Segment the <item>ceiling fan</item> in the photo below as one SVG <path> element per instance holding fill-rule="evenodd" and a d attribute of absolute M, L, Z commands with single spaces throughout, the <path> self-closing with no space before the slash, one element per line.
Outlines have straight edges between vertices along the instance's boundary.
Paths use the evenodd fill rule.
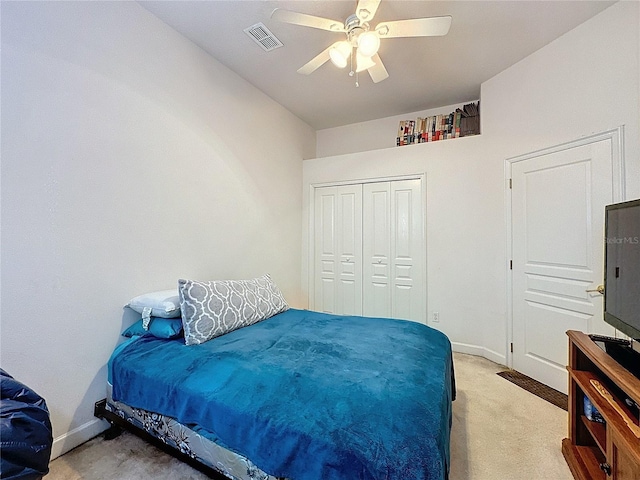
<path fill-rule="evenodd" d="M 309 75 L 329 60 L 340 68 L 345 68 L 350 60 L 351 66 L 350 75 L 367 70 L 375 84 L 389 77 L 389 75 L 377 52 L 379 48 L 381 39 L 388 38 L 430 36 L 442 36 L 448 33 L 452 20 L 451 16 L 430 17 L 384 22 L 378 24 L 372 28 L 370 24 L 377 10 L 381 0 L 358 0 L 355 13 L 346 18 L 344 23 L 329 19 L 282 9 L 275 9 L 270 18 L 281 22 L 315 28 L 345 34 L 347 39 L 335 42 L 298 70 L 300 74 Z"/>

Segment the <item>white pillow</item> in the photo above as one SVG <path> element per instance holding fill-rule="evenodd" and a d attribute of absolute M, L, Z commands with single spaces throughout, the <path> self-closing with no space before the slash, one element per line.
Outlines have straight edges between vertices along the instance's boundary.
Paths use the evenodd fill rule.
<path fill-rule="evenodd" d="M 173 318 L 180 317 L 180 303 L 177 289 L 167 290 L 152 292 L 138 296 L 130 300 L 128 306 L 135 311 L 144 315 L 149 316 L 167 318 Z"/>

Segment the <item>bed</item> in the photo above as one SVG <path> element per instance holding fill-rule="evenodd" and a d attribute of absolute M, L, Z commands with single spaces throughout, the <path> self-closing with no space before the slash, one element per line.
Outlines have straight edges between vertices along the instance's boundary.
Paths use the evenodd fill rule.
<path fill-rule="evenodd" d="M 429 327 L 410 321 L 325 314 L 305 310 L 287 309 L 260 322 L 234 330 L 196 345 L 185 345 L 185 338 L 161 339 L 151 335 L 135 336 L 116 348 L 109 362 L 108 396 L 99 409 L 103 417 L 116 418 L 175 449 L 181 456 L 211 468 L 212 474 L 234 479 L 353 480 L 411 479 L 424 480 L 449 478 L 449 441 L 455 385 L 450 342 L 445 335 Z"/>
<path fill-rule="evenodd" d="M 455 391 L 450 344 L 444 335 L 424 325 L 400 320 L 340 316 L 290 309 L 264 321 L 223 335 L 200 345 L 187 347 L 181 338 L 169 340 L 149 336 L 135 337 L 117 348 L 109 363 L 110 381 L 105 408 L 230 478 L 353 479 L 442 479 L 448 477 L 451 404 Z M 217 456 L 207 450 L 219 446 Z"/>

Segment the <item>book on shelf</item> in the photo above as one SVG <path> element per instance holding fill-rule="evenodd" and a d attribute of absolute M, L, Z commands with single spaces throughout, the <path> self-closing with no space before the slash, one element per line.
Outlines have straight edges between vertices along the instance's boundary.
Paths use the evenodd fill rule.
<path fill-rule="evenodd" d="M 399 146 L 411 144 L 416 143 L 416 120 L 402 120 L 399 125 L 397 139 L 396 144 Z"/>
<path fill-rule="evenodd" d="M 419 117 L 415 120 L 400 120 L 399 125 L 396 144 L 400 146 L 418 143 L 424 143 L 453 138 L 475 135 L 480 133 L 479 110 L 479 102 L 475 103 L 472 102 L 463 106 L 448 114 L 440 114 L 427 117 Z"/>

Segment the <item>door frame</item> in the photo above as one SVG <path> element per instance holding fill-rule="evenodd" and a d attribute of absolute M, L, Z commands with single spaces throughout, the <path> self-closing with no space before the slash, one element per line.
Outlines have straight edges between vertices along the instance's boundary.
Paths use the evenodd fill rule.
<path fill-rule="evenodd" d="M 616 128 L 570 141 L 505 159 L 505 211 L 506 233 L 506 250 L 507 256 L 505 264 L 507 284 L 506 295 L 507 318 L 505 327 L 507 332 L 505 349 L 508 368 L 513 368 L 513 354 L 512 350 L 513 340 L 513 284 L 511 262 L 513 252 L 512 219 L 512 192 L 510 184 L 512 176 L 512 168 L 515 163 L 550 154 L 606 140 L 611 140 L 612 170 L 612 181 L 613 203 L 622 202 L 625 198 L 624 144 L 624 125 Z"/>
<path fill-rule="evenodd" d="M 307 260 L 308 268 L 308 290 L 307 299 L 310 311 L 315 309 L 315 267 L 314 259 L 315 257 L 315 237 L 314 233 L 315 219 L 315 191 L 317 188 L 371 183 L 384 182 L 407 180 L 420 180 L 421 190 L 421 201 L 423 206 L 422 221 L 422 243 L 425 247 L 424 260 L 422 263 L 422 272 L 424 280 L 425 292 L 424 313 L 427 325 L 428 323 L 427 266 L 427 244 L 426 233 L 427 211 L 427 193 L 426 172 L 419 173 L 393 176 L 370 177 L 359 179 L 313 183 L 309 185 L 308 224 L 308 256 Z"/>

